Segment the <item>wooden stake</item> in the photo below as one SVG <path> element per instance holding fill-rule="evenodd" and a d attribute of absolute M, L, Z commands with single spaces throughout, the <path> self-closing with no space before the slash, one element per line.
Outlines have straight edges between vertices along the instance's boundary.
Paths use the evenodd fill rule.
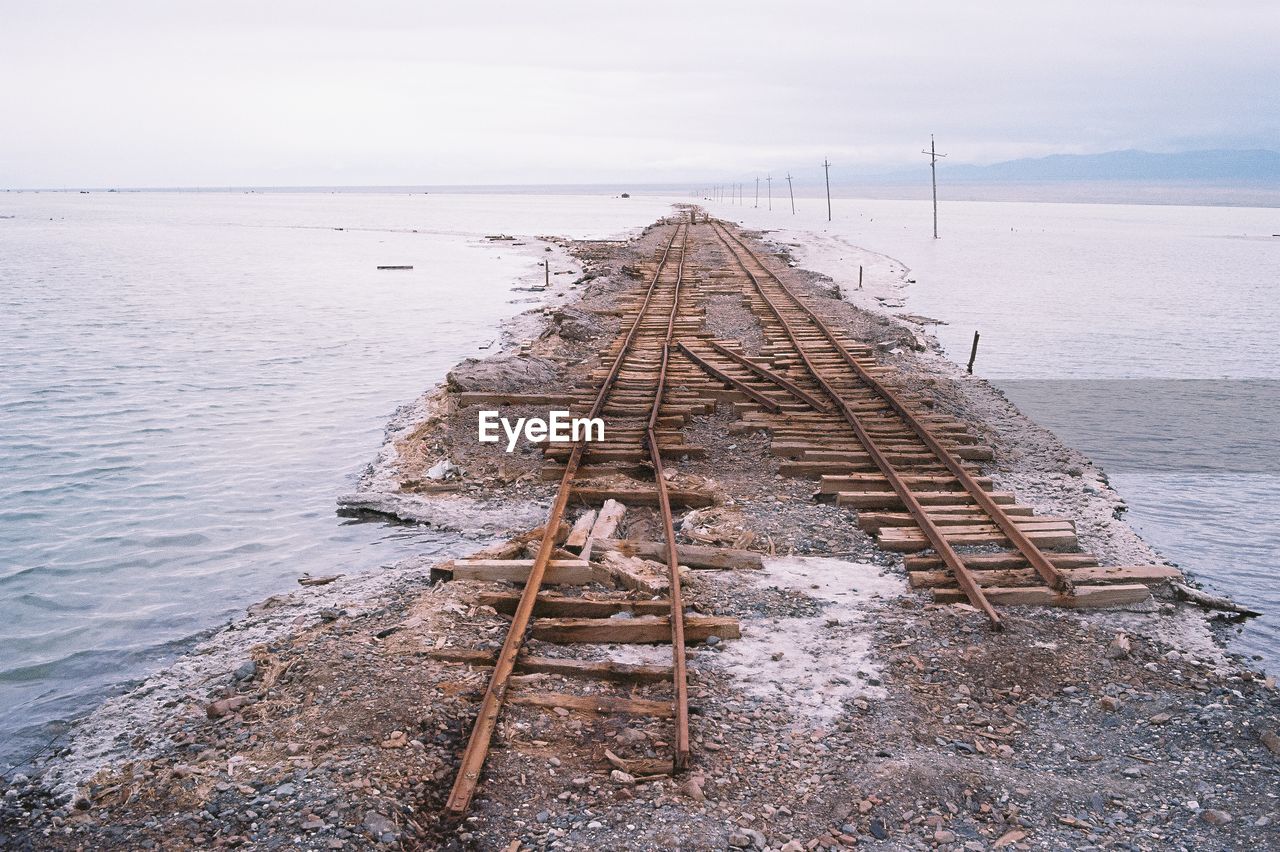
<path fill-rule="evenodd" d="M 544 272 L 545 286 L 549 287 L 549 260 L 544 259 Z"/>
<path fill-rule="evenodd" d="M 975 331 L 972 344 L 970 356 L 967 367 L 967 372 L 972 375 L 972 373 L 980 336 L 978 331 Z"/>
<path fill-rule="evenodd" d="M 760 180 L 758 176 L 755 179 L 755 200 L 754 207 L 758 209 L 759 191 L 759 184 Z"/>
<path fill-rule="evenodd" d="M 788 173 L 786 177 L 788 184 L 789 193 L 791 205 L 791 211 L 793 215 L 795 214 L 794 197 L 792 182 L 792 176 Z"/>
<path fill-rule="evenodd" d="M 860 291 L 863 287 L 863 266 L 859 264 L 859 279 L 858 288 Z"/>
<path fill-rule="evenodd" d="M 768 196 L 768 209 L 771 210 L 772 209 L 771 202 L 771 183 L 772 179 L 771 175 L 766 177 Z"/>

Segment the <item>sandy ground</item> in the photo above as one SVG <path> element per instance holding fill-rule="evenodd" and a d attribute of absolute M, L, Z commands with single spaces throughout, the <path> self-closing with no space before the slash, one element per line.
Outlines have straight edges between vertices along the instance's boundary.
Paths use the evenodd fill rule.
<path fill-rule="evenodd" d="M 770 555 L 763 571 L 693 572 L 687 598 L 697 610 L 740 618 L 743 638 L 690 648 L 695 768 L 681 779 L 618 780 L 603 757 L 605 747 L 627 760 L 662 755 L 670 727 L 663 721 L 508 707 L 471 818 L 457 826 L 437 818 L 485 680 L 483 671 L 429 657 L 434 648 L 497 648 L 506 621 L 474 597 L 492 585 L 464 581 L 435 584 L 425 561 L 272 599 L 79 725 L 67 748 L 49 759 L 38 778 L 10 778 L 0 800 L 0 846 L 16 848 L 305 848 L 809 849 L 860 846 L 899 849 L 1224 849 L 1280 845 L 1280 705 L 1274 684 L 1218 644 L 1203 612 L 1163 600 L 1108 613 L 1008 608 L 1009 630 L 993 635 L 968 605 L 938 606 L 906 587 L 899 558 L 877 550 L 844 510 L 811 501 L 812 483 L 780 478 L 761 437 L 724 437 L 727 413 L 697 419 L 689 431 L 710 453 L 679 468 L 723 495 L 717 507 L 676 519 L 685 540 L 736 540 Z M 1083 544 L 1108 562 L 1160 561 L 1121 518 L 1123 503 L 1093 464 L 1021 415 L 991 386 L 954 368 L 915 327 L 892 318 L 893 292 L 907 272 L 868 252 L 862 302 L 826 306 L 862 338 L 880 344 L 896 380 L 972 424 L 998 450 L 990 474 L 1038 510 L 1077 518 Z M 537 478 L 538 455 L 502 457 L 474 441 L 474 420 L 440 387 L 400 413 L 381 454 L 345 505 L 458 529 L 484 541 L 539 524 L 553 486 Z M 617 327 L 616 296 L 637 283 L 629 268 L 664 236 L 652 228 L 629 244 L 575 247 L 590 278 L 556 308 L 522 315 L 497 361 L 455 369 L 446 386 L 493 378 L 498 365 L 526 389 L 557 389 L 590 368 Z M 626 688 L 530 675 L 525 688 L 664 698 L 665 685 Z M 534 645 L 535 653 L 659 661 L 667 649 Z M 750 317 L 726 301 L 707 312 L 716 330 L 752 340 Z M 791 266 L 785 252 L 774 263 L 795 287 L 832 295 L 832 281 Z M 460 468 L 461 478 L 436 482 L 425 475 L 445 457 Z M 627 521 L 634 535 L 652 530 L 652 520 L 634 511 Z"/>

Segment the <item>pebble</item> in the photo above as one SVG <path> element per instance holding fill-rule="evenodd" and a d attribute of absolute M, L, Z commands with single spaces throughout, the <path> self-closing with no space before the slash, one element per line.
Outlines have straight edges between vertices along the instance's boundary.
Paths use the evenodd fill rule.
<path fill-rule="evenodd" d="M 1233 817 L 1225 811 L 1214 809 L 1206 809 L 1201 812 L 1200 816 L 1203 821 L 1212 825 L 1219 826 L 1225 825 L 1233 821 Z"/>
<path fill-rule="evenodd" d="M 1118 633 L 1108 646 L 1106 652 L 1106 656 L 1110 659 L 1123 659 L 1128 658 L 1131 652 L 1131 642 L 1125 633 Z"/>
<path fill-rule="evenodd" d="M 1115 712 L 1119 710 L 1122 705 L 1121 699 L 1111 696 L 1103 696 L 1098 703 L 1101 708 L 1109 712 Z"/>
<path fill-rule="evenodd" d="M 234 673 L 234 678 L 238 681 L 248 680 L 254 677 L 257 671 L 257 665 L 252 659 L 238 666 Z"/>

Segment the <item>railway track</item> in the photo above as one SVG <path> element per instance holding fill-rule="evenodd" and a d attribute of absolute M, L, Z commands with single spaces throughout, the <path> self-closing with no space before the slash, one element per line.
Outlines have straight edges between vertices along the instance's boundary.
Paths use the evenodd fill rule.
<path fill-rule="evenodd" d="M 711 505 L 713 495 L 680 482 L 669 460 L 699 457 L 704 450 L 683 437 L 690 419 L 732 404 L 738 418 L 728 431 L 765 431 L 782 475 L 820 479 L 817 497 L 847 508 L 884 549 L 902 552 L 912 586 L 931 590 L 938 601 L 968 600 L 998 630 L 1004 626 L 997 604 L 1106 605 L 1147 599 L 1148 584 L 1178 576 L 1166 566 L 1100 566 L 1096 556 L 1080 552 L 1072 519 L 1038 516 L 1011 493 L 998 491 L 978 466 L 994 456 L 967 424 L 930 408 L 929 400 L 897 388 L 869 345 L 852 338 L 820 310 L 823 301 L 798 293 L 723 222 L 686 220 L 670 223 L 671 235 L 652 262 L 647 284 L 622 305 L 629 320 L 578 387 L 539 400 L 565 400 L 574 415 L 606 419 L 604 441 L 544 446 L 543 478 L 560 481 L 546 524 L 502 548 L 453 564 L 453 579 L 500 580 L 524 585 L 519 594 L 483 593 L 476 600 L 512 616 L 498 655 L 446 650 L 441 658 L 494 666 L 446 805 L 446 815 L 465 815 L 477 788 L 515 671 L 670 686 L 662 700 L 545 695 L 517 696 L 519 703 L 596 712 L 644 714 L 671 719 L 670 758 L 631 765 L 606 752 L 615 766 L 661 774 L 680 773 L 690 762 L 689 693 L 685 642 L 737 636 L 737 621 L 689 612 L 684 603 L 682 568 L 760 568 L 759 554 L 677 543 L 674 508 Z M 528 637 L 553 641 L 671 643 L 670 667 L 532 657 L 525 648 Z M 706 303 L 713 296 L 733 296 L 758 320 L 765 343 L 749 355 L 737 340 L 719 339 L 706 328 Z M 653 508 L 657 520 L 642 536 L 614 537 L 627 506 Z M 544 591 L 545 585 L 621 589 L 574 596 Z M 529 400 L 477 396 L 499 404 Z M 569 525 L 569 509 L 588 508 Z"/>
<path fill-rule="evenodd" d="M 673 771 L 682 771 L 689 756 L 688 703 L 683 606 L 670 496 L 665 482 L 658 433 L 672 347 L 679 311 L 689 224 L 677 224 L 660 258 L 628 331 L 618 343 L 608 371 L 594 397 L 588 417 L 612 414 L 613 427 L 628 435 L 642 425 L 643 444 L 654 470 L 654 486 L 665 531 L 663 556 L 670 572 L 667 608 L 673 658 L 672 671 L 674 732 Z M 495 727 L 549 566 L 557 546 L 557 536 L 588 446 L 581 440 L 571 448 L 553 505 L 542 533 L 538 551 L 529 570 L 482 702 L 445 809 L 452 815 L 464 815 L 477 788 Z M 644 371 L 639 377 L 628 377 L 625 369 Z M 642 421 L 636 423 L 636 414 L 647 408 Z"/>

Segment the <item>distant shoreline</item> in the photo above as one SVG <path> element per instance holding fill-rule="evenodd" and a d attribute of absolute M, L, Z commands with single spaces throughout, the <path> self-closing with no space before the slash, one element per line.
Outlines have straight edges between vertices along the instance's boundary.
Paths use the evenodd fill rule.
<path fill-rule="evenodd" d="M 1191 181 L 1153 183 L 1105 180 L 1057 181 L 1012 180 L 995 183 L 966 180 L 947 180 L 944 174 L 939 182 L 939 202 L 1081 203 L 1086 204 L 1270 208 L 1280 207 L 1280 185 Z M 592 184 L 366 186 L 248 186 L 3 188 L 3 194 L 110 194 L 127 195 L 147 193 L 216 195 L 223 194 L 272 194 L 547 195 L 610 195 L 620 197 L 624 192 L 634 196 L 694 196 L 699 187 L 692 184 L 634 184 L 621 182 Z M 881 181 L 874 178 L 832 186 L 831 196 L 836 199 L 928 201 L 931 191 L 926 172 L 920 182 Z M 821 187 L 796 185 L 796 198 L 824 198 Z"/>

